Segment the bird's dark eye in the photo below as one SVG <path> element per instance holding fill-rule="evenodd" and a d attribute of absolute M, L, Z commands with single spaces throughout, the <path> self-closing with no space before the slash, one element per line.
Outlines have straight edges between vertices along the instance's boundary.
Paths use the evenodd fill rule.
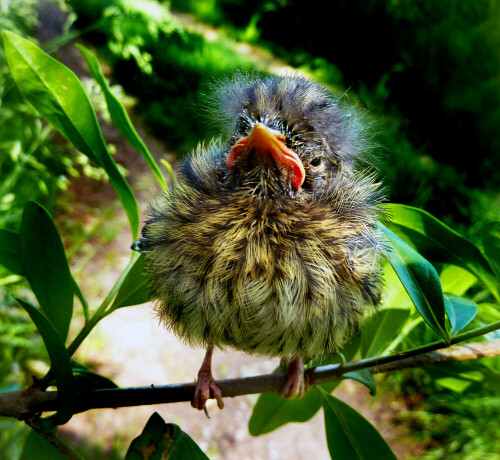
<path fill-rule="evenodd" d="M 323 161 L 322 157 L 318 157 L 320 156 L 314 158 L 310 161 L 309 165 L 313 167 L 317 167 L 321 165 Z"/>

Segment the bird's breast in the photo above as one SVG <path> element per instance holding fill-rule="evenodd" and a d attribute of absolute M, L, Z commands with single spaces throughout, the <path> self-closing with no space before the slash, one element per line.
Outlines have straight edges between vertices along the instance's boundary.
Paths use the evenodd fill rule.
<path fill-rule="evenodd" d="M 228 346 L 263 355 L 284 355 L 301 353 L 308 357 L 337 349 L 357 326 L 363 314 L 363 308 L 378 288 L 378 272 L 377 255 L 373 245 L 353 223 L 337 217 L 329 210 L 317 204 L 291 202 L 262 206 L 244 196 L 237 200 L 211 199 L 198 206 L 170 202 L 150 225 L 146 233 L 157 236 L 145 257 L 154 298 L 158 299 L 158 311 L 166 323 L 186 341 L 197 344 Z"/>

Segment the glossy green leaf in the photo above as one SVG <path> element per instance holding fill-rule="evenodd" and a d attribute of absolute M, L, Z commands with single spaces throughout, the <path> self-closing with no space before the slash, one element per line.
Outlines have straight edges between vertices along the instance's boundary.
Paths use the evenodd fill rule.
<path fill-rule="evenodd" d="M 309 390 L 301 399 L 293 398 L 289 400 L 280 396 L 276 393 L 264 393 L 260 394 L 249 421 L 249 433 L 256 436 L 270 432 L 290 422 L 305 422 L 312 418 L 320 409 L 322 401 L 318 396 L 316 392 Z M 361 340 L 360 334 L 356 334 L 343 348 L 339 353 L 335 353 L 329 356 L 307 362 L 307 368 L 352 361 L 360 346 Z M 324 391 L 331 392 L 342 382 L 337 381 L 319 385 Z M 283 369 L 278 368 L 273 372 L 283 372 Z"/>
<path fill-rule="evenodd" d="M 155 412 L 148 421 L 141 434 L 133 440 L 125 456 L 125 460 L 182 460 L 186 459 L 193 460 L 208 460 L 208 458 L 190 436 L 181 430 L 179 426 L 170 423 L 166 423 L 159 414 Z"/>
<path fill-rule="evenodd" d="M 91 73 L 103 92 L 110 115 L 114 123 L 124 137 L 144 158 L 164 190 L 167 190 L 167 185 L 159 167 L 144 143 L 136 131 L 123 105 L 111 90 L 107 81 L 102 72 L 97 58 L 87 49 L 81 45 L 76 44 L 77 48 L 79 49 L 86 61 L 89 69 Z"/>
<path fill-rule="evenodd" d="M 63 341 L 58 332 L 51 322 L 43 313 L 30 303 L 17 297 L 14 297 L 28 313 L 41 335 L 47 350 L 51 363 L 51 370 L 54 376 L 58 390 L 58 410 L 56 414 L 45 419 L 45 426 L 49 429 L 54 426 L 66 423 L 73 416 L 74 400 L 74 393 L 75 389 L 70 359 L 69 353 L 65 347 Z"/>
<path fill-rule="evenodd" d="M 424 210 L 400 204 L 390 204 L 385 207 L 391 217 L 389 228 L 408 244 L 414 248 L 426 258 L 435 262 L 446 263 L 457 265 L 468 270 L 482 280 L 491 292 L 500 300 L 500 286 L 494 275 L 492 268 L 486 259 L 481 253 L 477 247 L 462 236 Z"/>
<path fill-rule="evenodd" d="M 129 266 L 129 269 L 123 282 L 111 307 L 111 309 L 115 309 L 139 304 L 147 302 L 150 300 L 150 291 L 147 280 L 144 276 L 144 255 L 135 252 L 132 257 L 136 260 Z"/>
<path fill-rule="evenodd" d="M 401 283 L 398 276 L 387 259 L 383 259 L 382 264 L 383 279 L 382 280 L 383 290 L 381 300 L 381 306 L 401 308 L 414 308 L 413 303 L 407 292 Z"/>
<path fill-rule="evenodd" d="M 262 393 L 259 397 L 253 409 L 248 426 L 249 431 L 252 436 L 256 436 L 268 433 L 288 423 L 295 422 L 305 422 L 309 420 L 318 412 L 321 407 L 322 401 L 319 393 L 311 389 L 300 399 L 295 398 L 289 399 L 280 396 L 276 393 Z M 321 385 L 327 392 L 331 392 L 334 388 L 340 384 L 340 381 Z"/>
<path fill-rule="evenodd" d="M 332 459 L 367 460 L 396 460 L 396 457 L 387 443 L 373 425 L 354 409 L 345 403 L 326 392 L 320 390 L 322 398 L 326 433 L 328 448 Z"/>
<path fill-rule="evenodd" d="M 386 351 L 386 347 L 392 342 L 401 331 L 408 320 L 411 313 L 409 309 L 395 308 L 385 308 L 377 311 L 366 320 L 361 333 L 361 356 L 365 358 L 379 355 Z"/>
<path fill-rule="evenodd" d="M 20 239 L 21 259 L 24 272 L 39 303 L 42 310 L 56 328 L 63 341 L 66 340 L 73 311 L 74 289 L 74 282 L 67 262 L 63 245 L 57 228 L 49 213 L 41 206 L 34 202 L 28 202 L 25 207 L 22 218 L 20 233 Z"/>
<path fill-rule="evenodd" d="M 28 101 L 40 112 L 42 116 L 65 136 L 72 144 L 105 170 L 122 203 L 131 225 L 133 238 L 137 237 L 139 226 L 139 212 L 135 198 L 128 184 L 120 172 L 105 143 L 97 121 L 96 116 L 89 99 L 76 75 L 66 67 L 45 53 L 32 43 L 10 32 L 4 31 L 3 36 L 6 59 L 15 82 L 19 90 Z"/>
<path fill-rule="evenodd" d="M 20 255 L 20 249 L 19 234 L 13 231 L 6 229 L 0 229 L 0 264 L 9 270 L 16 274 L 24 276 Z"/>
<path fill-rule="evenodd" d="M 61 453 L 58 449 L 35 430 L 31 429 L 24 443 L 21 455 L 21 460 L 67 460 L 67 457 Z"/>
<path fill-rule="evenodd" d="M 362 369 L 344 374 L 344 378 L 346 379 L 348 378 L 356 381 L 366 386 L 369 390 L 372 396 L 376 394 L 376 384 L 373 376 L 368 369 Z"/>
<path fill-rule="evenodd" d="M 441 269 L 439 274 L 442 286 L 444 292 L 450 293 L 458 296 L 462 296 L 473 286 L 477 283 L 478 279 L 469 271 L 455 265 L 444 265 Z"/>
<path fill-rule="evenodd" d="M 445 304 L 446 312 L 450 321 L 451 328 L 450 335 L 454 336 L 472 321 L 478 312 L 478 306 L 470 300 L 450 294 L 445 294 Z"/>
<path fill-rule="evenodd" d="M 438 274 L 433 266 L 424 258 L 407 244 L 384 226 L 380 225 L 391 246 L 386 253 L 388 259 L 394 269 L 417 309 L 427 324 L 438 334 L 447 340 L 449 340 L 445 325 L 445 311 L 443 294 Z"/>

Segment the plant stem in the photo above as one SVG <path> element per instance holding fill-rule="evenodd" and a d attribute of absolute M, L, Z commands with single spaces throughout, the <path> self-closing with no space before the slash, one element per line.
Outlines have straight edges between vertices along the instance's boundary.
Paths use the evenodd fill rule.
<path fill-rule="evenodd" d="M 116 296 L 124 281 L 140 254 L 136 253 L 133 253 L 130 260 L 113 287 L 109 292 L 97 310 L 85 324 L 68 348 L 68 353 L 72 356 L 84 340 L 100 320 L 101 320 L 113 311 L 111 307 L 108 311 L 107 309 Z"/>

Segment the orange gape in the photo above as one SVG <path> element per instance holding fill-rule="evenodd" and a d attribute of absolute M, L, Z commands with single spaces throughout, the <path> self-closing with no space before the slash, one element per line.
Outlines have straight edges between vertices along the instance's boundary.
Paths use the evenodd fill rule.
<path fill-rule="evenodd" d="M 228 168 L 232 170 L 237 168 L 240 163 L 251 154 L 263 159 L 263 161 L 271 157 L 280 169 L 287 172 L 290 176 L 292 186 L 298 190 L 305 180 L 305 172 L 303 164 L 298 155 L 286 146 L 284 142 L 285 136 L 279 132 L 271 129 L 260 123 L 256 123 L 250 135 L 237 141 L 229 153 L 226 162 Z"/>

